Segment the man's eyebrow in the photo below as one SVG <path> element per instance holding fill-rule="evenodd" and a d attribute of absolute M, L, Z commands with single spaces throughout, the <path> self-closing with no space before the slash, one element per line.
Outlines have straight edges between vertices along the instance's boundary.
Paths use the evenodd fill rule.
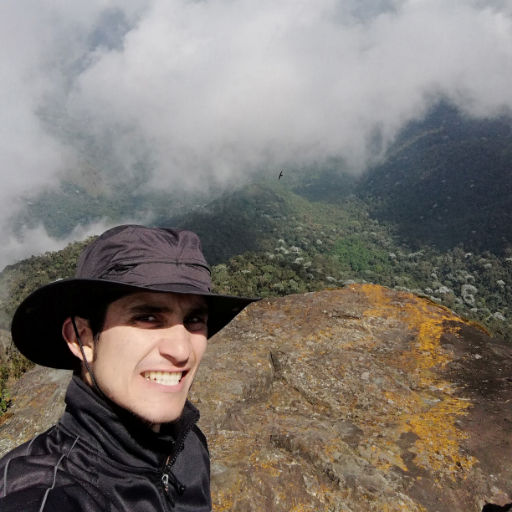
<path fill-rule="evenodd" d="M 167 306 L 163 306 L 147 304 L 136 304 L 128 308 L 129 313 L 133 314 L 168 313 L 172 313 L 173 309 Z M 208 305 L 201 305 L 199 306 L 193 307 L 185 314 L 190 315 L 207 315 L 209 310 Z"/>
<path fill-rule="evenodd" d="M 163 312 L 168 313 L 173 312 L 171 308 L 167 306 L 162 306 L 146 304 L 136 304 L 128 308 L 128 311 L 133 314 L 161 313 Z"/>
<path fill-rule="evenodd" d="M 193 307 L 187 314 L 188 315 L 208 315 L 209 310 L 208 306 L 204 305 L 200 305 L 202 306 Z"/>

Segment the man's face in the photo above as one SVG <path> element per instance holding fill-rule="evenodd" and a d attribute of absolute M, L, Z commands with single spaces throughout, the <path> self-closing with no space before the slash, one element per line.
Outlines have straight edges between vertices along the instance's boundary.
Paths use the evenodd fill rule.
<path fill-rule="evenodd" d="M 141 292 L 126 296 L 110 304 L 107 310 L 104 326 L 98 341 L 94 345 L 94 356 L 92 370 L 100 388 L 114 402 L 152 424 L 159 424 L 175 420 L 180 416 L 189 391 L 207 346 L 207 306 L 203 297 L 196 295 L 185 295 L 166 293 Z"/>

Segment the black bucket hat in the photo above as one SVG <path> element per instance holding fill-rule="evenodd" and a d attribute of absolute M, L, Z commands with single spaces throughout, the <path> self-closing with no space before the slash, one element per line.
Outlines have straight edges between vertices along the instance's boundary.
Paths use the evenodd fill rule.
<path fill-rule="evenodd" d="M 75 369 L 77 360 L 62 337 L 62 326 L 65 319 L 71 316 L 85 316 L 101 304 L 105 305 L 127 294 L 142 291 L 169 292 L 205 296 L 209 308 L 208 337 L 213 336 L 227 324 L 250 303 L 260 299 L 254 298 L 242 298 L 211 293 L 211 272 L 203 256 L 198 236 L 190 231 L 167 228 L 149 228 L 137 225 L 123 225 L 108 230 L 86 248 L 79 259 L 75 278 L 56 281 L 36 290 L 23 301 L 15 312 L 11 329 L 13 341 L 21 353 L 37 364 L 58 369 Z"/>

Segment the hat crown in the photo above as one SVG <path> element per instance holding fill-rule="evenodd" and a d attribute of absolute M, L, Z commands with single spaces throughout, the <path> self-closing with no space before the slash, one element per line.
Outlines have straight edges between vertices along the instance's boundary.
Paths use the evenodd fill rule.
<path fill-rule="evenodd" d="M 202 252 L 200 240 L 196 234 L 190 231 L 172 228 L 150 228 L 138 225 L 124 225 L 110 229 L 104 233 L 84 250 L 79 259 L 75 277 L 83 279 L 99 279 L 146 287 L 151 287 L 156 285 L 173 284 L 189 285 L 201 291 L 211 291 L 211 273 Z"/>

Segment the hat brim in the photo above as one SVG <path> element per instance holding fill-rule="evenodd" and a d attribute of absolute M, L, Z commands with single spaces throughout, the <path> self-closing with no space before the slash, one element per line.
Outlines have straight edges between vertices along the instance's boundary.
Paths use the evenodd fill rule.
<path fill-rule="evenodd" d="M 21 353 L 36 364 L 56 369 L 75 369 L 78 360 L 71 352 L 62 336 L 62 326 L 66 318 L 88 309 L 93 305 L 112 301 L 124 295 L 143 291 L 201 295 L 206 298 L 209 310 L 208 327 L 208 338 L 212 337 L 225 326 L 250 303 L 260 300 L 259 298 L 244 298 L 205 292 L 191 286 L 169 284 L 145 287 L 97 279 L 80 279 L 76 278 L 57 281 L 37 289 L 20 304 L 14 315 L 11 328 L 13 342 Z"/>

